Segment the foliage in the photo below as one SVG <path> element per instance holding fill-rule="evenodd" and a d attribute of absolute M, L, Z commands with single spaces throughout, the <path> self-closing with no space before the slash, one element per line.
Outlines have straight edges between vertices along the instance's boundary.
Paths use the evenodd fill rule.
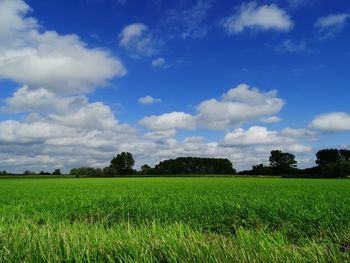
<path fill-rule="evenodd" d="M 106 166 L 103 170 L 103 173 L 105 177 L 115 177 L 119 175 L 117 170 L 113 167 L 109 166 L 107 168 Z"/>
<path fill-rule="evenodd" d="M 54 175 L 61 175 L 61 173 L 60 169 L 55 169 L 53 173 L 51 174 Z"/>
<path fill-rule="evenodd" d="M 77 177 L 103 177 L 104 175 L 103 171 L 102 170 L 98 168 L 82 167 L 83 168 L 78 168 L 72 169 L 69 174 Z"/>
<path fill-rule="evenodd" d="M 174 174 L 224 174 L 229 175 L 237 173 L 233 168 L 232 164 L 228 159 L 210 158 L 188 157 L 179 157 L 179 158 L 161 161 L 158 165 L 157 164 L 152 172 L 156 174 L 161 174 L 165 175 Z"/>
<path fill-rule="evenodd" d="M 127 152 L 121 152 L 123 153 L 119 154 L 111 160 L 110 167 L 114 169 L 115 169 L 116 175 L 129 175 L 133 174 L 133 167 L 135 163 L 135 162 L 131 153 Z"/>
<path fill-rule="evenodd" d="M 36 173 L 32 171 L 27 170 L 22 174 L 25 175 L 35 175 Z"/>
<path fill-rule="evenodd" d="M 141 169 L 140 174 L 145 175 L 153 174 L 152 173 L 152 169 L 149 165 L 145 164 L 141 166 Z"/>
<path fill-rule="evenodd" d="M 51 175 L 51 173 L 43 171 L 42 171 L 38 174 L 41 175 Z"/>
<path fill-rule="evenodd" d="M 293 154 L 289 153 L 285 153 L 279 150 L 272 150 L 271 153 L 269 160 L 271 167 L 276 168 L 295 168 L 297 163 Z"/>
<path fill-rule="evenodd" d="M 340 153 L 338 149 L 325 149 L 318 151 L 316 154 L 316 164 L 320 166 L 332 163 L 336 163 L 341 161 L 341 158 Z"/>

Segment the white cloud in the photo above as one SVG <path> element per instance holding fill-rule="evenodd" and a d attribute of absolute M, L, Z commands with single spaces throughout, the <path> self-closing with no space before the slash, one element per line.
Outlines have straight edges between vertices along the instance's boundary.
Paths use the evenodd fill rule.
<path fill-rule="evenodd" d="M 197 106 L 198 116 L 198 122 L 205 127 L 212 129 L 225 129 L 233 126 L 252 121 L 256 121 L 262 117 L 278 113 L 284 107 L 284 101 L 277 97 L 277 92 L 273 90 L 265 93 L 260 92 L 258 89 L 252 88 L 245 84 L 241 84 L 235 88 L 231 89 L 225 94 L 223 95 L 221 100 L 212 99 L 204 101 Z"/>
<path fill-rule="evenodd" d="M 166 67 L 166 62 L 164 58 L 161 57 L 153 60 L 152 59 L 151 65 L 156 68 L 162 68 Z"/>
<path fill-rule="evenodd" d="M 144 138 L 154 140 L 161 140 L 174 137 L 176 136 L 176 130 L 174 129 L 170 129 L 172 130 L 166 130 L 151 132 L 146 133 L 144 136 Z"/>
<path fill-rule="evenodd" d="M 228 34 L 235 34 L 240 33 L 247 29 L 265 30 L 270 30 L 287 31 L 291 30 L 295 26 L 290 16 L 285 11 L 274 4 L 258 6 L 256 2 L 244 3 L 237 12 L 228 18 L 224 19 L 222 24 L 224 28 Z"/>
<path fill-rule="evenodd" d="M 270 131 L 265 127 L 257 126 L 253 126 L 247 130 L 241 129 L 243 128 L 238 128 L 226 134 L 224 139 L 222 143 L 223 146 L 237 147 L 258 146 L 269 146 L 270 149 L 287 149 L 294 152 L 300 153 L 307 152 L 311 152 L 311 147 L 303 145 L 299 143 L 298 139 L 302 138 L 306 135 L 300 130 L 295 130 L 288 128 L 280 132 L 274 131 Z"/>
<path fill-rule="evenodd" d="M 328 16 L 318 18 L 318 19 L 315 24 L 315 27 L 320 35 L 320 39 L 323 40 L 334 37 L 340 33 L 343 29 L 346 24 L 348 17 L 349 19 L 349 14 L 343 13 L 341 14 L 332 14 Z"/>
<path fill-rule="evenodd" d="M 0 40 L 7 42 L 6 38 L 13 38 L 14 33 L 24 32 L 32 29 L 36 29 L 38 25 L 36 20 L 32 18 L 24 17 L 30 11 L 30 7 L 23 1 L 17 0 L 2 0 L 0 3 Z"/>
<path fill-rule="evenodd" d="M 16 90 L 12 97 L 6 99 L 6 105 L 3 109 L 7 111 L 18 112 L 23 112 L 52 113 L 62 113 L 69 112 L 83 106 L 87 104 L 87 99 L 85 96 L 65 97 L 60 96 L 53 93 L 47 90 L 42 88 L 35 90 L 30 90 L 26 85 Z"/>
<path fill-rule="evenodd" d="M 6 1 L 1 1 L 0 16 L 2 29 L 0 29 L 0 78 L 4 79 L 8 79 L 28 86 L 29 89 L 36 89 L 43 88 L 56 93 L 85 93 L 105 84 L 114 77 L 122 76 L 126 74 L 126 70 L 120 60 L 114 57 L 106 51 L 99 49 L 95 49 L 87 48 L 85 43 L 80 40 L 78 36 L 74 35 L 61 35 L 54 31 L 43 30 L 34 18 L 28 17 L 29 7 L 21 0 Z"/>
<path fill-rule="evenodd" d="M 193 115 L 182 112 L 176 112 L 168 113 L 158 116 L 153 116 L 142 119 L 139 123 L 144 126 L 153 130 L 176 129 L 180 128 L 187 129 L 192 129 L 199 125 L 211 129 L 218 130 L 225 129 L 245 123 L 258 120 L 262 118 L 268 118 L 268 116 L 278 113 L 284 107 L 284 101 L 277 97 L 277 92 L 274 90 L 264 93 L 259 91 L 258 89 L 252 88 L 245 84 L 241 84 L 236 87 L 231 89 L 222 96 L 221 100 L 213 99 L 206 100 L 202 102 L 196 107 L 197 113 Z"/>
<path fill-rule="evenodd" d="M 148 56 L 158 53 L 160 44 L 159 41 L 155 40 L 151 33 L 149 29 L 145 24 L 141 23 L 134 23 L 124 27 L 122 31 L 119 36 L 120 40 L 119 42 L 119 46 L 125 48 L 129 52 L 131 56 L 135 57 Z"/>
<path fill-rule="evenodd" d="M 50 169 L 58 166 L 67 169 L 74 167 L 85 166 L 98 166 L 102 167 L 107 164 L 113 155 L 120 151 L 121 147 L 130 142 L 137 141 L 136 130 L 126 124 L 120 124 L 113 114 L 110 108 L 102 103 L 87 103 L 86 105 L 79 108 L 68 113 L 57 113 L 44 116 L 37 115 L 32 118 L 30 117 L 23 121 L 16 121 L 12 120 L 0 122 L 0 155 L 3 161 L 4 169 L 8 169 L 21 172 L 24 166 L 27 169 L 40 170 L 45 168 Z M 40 163 L 37 159 L 41 159 Z"/>
<path fill-rule="evenodd" d="M 160 103 L 162 102 L 161 99 L 157 98 L 152 98 L 154 97 L 148 95 L 144 97 L 140 97 L 138 100 L 139 103 L 144 105 L 148 105 L 156 103 Z"/>
<path fill-rule="evenodd" d="M 261 122 L 266 123 L 277 123 L 282 121 L 282 119 L 280 117 L 276 116 L 272 116 L 268 117 L 261 119 Z"/>
<path fill-rule="evenodd" d="M 76 111 L 63 115 L 48 114 L 48 118 L 58 124 L 63 125 L 69 127 L 77 127 L 89 129 L 99 128 L 100 129 L 115 129 L 118 123 L 115 119 L 113 114 L 110 108 L 101 102 L 96 102 L 94 103 L 90 103 L 85 106 L 80 108 Z"/>
<path fill-rule="evenodd" d="M 97 87 L 107 84 L 110 79 L 126 74 L 126 70 L 120 60 L 114 57 L 107 51 L 100 49 L 91 49 L 75 35 L 61 35 L 54 31 L 48 31 L 33 18 L 28 16 L 30 8 L 23 0 L 0 0 L 0 79 L 8 79 L 18 83 L 22 86 L 15 91 L 13 95 L 5 100 L 5 104 L 0 110 L 9 113 L 29 113 L 20 120 L 10 120 L 0 121 L 0 156 L 3 168 L 19 172 L 24 168 L 33 170 L 50 169 L 54 167 L 67 169 L 83 165 L 100 166 L 107 164 L 111 157 L 129 140 L 136 141 L 136 131 L 127 124 L 120 124 L 109 107 L 101 102 L 90 103 L 84 94 L 93 90 Z"/>
<path fill-rule="evenodd" d="M 152 130 L 156 130 L 156 131 L 160 130 L 183 129 L 191 130 L 195 128 L 196 124 L 196 119 L 192 115 L 184 113 L 185 112 L 172 112 L 170 113 L 166 113 L 162 115 L 156 116 L 155 115 L 148 117 L 146 117 L 139 121 L 140 124 Z"/>
<path fill-rule="evenodd" d="M 335 132 L 350 131 L 350 115 L 344 112 L 334 112 L 332 113 L 328 113 L 318 116 L 310 123 L 309 127 L 313 129 L 318 129 L 322 131 L 329 132 Z"/>
<path fill-rule="evenodd" d="M 309 139 L 317 137 L 316 136 L 316 135 L 313 131 L 306 129 L 295 129 L 287 127 L 288 128 L 284 128 L 281 132 L 281 135 L 291 138 L 309 138 Z"/>

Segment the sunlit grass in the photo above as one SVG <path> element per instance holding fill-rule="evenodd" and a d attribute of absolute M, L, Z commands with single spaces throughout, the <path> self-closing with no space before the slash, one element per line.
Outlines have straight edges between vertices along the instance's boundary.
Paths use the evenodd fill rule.
<path fill-rule="evenodd" d="M 350 260 L 350 180 L 247 179 L 227 178 L 134 178 L 130 179 L 0 179 L 0 262 L 21 262 L 63 261 L 70 262 L 90 261 L 111 262 L 238 262 L 333 262 Z"/>

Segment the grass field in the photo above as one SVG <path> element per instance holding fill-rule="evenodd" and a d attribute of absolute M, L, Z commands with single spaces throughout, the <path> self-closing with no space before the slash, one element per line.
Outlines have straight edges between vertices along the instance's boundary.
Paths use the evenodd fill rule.
<path fill-rule="evenodd" d="M 322 180 L 227 178 L 153 178 L 107 179 L 0 179 L 0 262 L 192 262 L 350 262 L 350 180 Z"/>

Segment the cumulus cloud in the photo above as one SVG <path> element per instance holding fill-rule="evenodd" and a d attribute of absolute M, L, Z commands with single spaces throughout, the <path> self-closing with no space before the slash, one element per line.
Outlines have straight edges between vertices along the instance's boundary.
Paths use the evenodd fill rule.
<path fill-rule="evenodd" d="M 148 105 L 156 103 L 160 103 L 162 102 L 161 99 L 157 98 L 153 98 L 152 96 L 146 95 L 148 96 L 140 97 L 138 100 L 139 103 L 144 105 Z"/>
<path fill-rule="evenodd" d="M 237 34 L 242 32 L 247 29 L 263 30 L 264 31 L 270 30 L 287 31 L 291 30 L 295 26 L 290 16 L 285 11 L 274 4 L 258 6 L 256 2 L 251 2 L 242 4 L 240 8 L 234 14 L 227 18 L 223 20 L 222 24 L 224 28 L 228 34 Z"/>
<path fill-rule="evenodd" d="M 197 108 L 198 114 L 198 122 L 205 127 L 213 129 L 225 129 L 233 126 L 252 121 L 256 121 L 262 117 L 278 113 L 284 107 L 284 101 L 277 97 L 277 92 L 274 90 L 264 93 L 255 88 L 251 88 L 245 84 L 241 84 L 236 87 L 231 89 L 222 96 L 221 100 L 214 99 L 206 100 L 199 104 Z"/>
<path fill-rule="evenodd" d="M 310 123 L 309 127 L 313 129 L 318 129 L 325 132 L 337 132 L 350 131 L 350 115 L 344 112 L 335 112 L 331 113 L 328 113 L 318 116 Z"/>
<path fill-rule="evenodd" d="M 202 126 L 206 128 L 217 130 L 225 129 L 245 123 L 258 120 L 265 117 L 278 113 L 284 106 L 284 101 L 280 98 L 277 97 L 277 92 L 274 90 L 264 93 L 255 88 L 251 88 L 245 84 L 241 84 L 225 93 L 220 100 L 214 99 L 205 100 L 196 107 L 197 113 L 193 115 L 182 112 L 176 112 L 168 113 L 158 116 L 153 116 L 142 119 L 139 123 L 144 126 L 153 130 L 176 129 L 192 129 L 197 126 Z"/>
<path fill-rule="evenodd" d="M 109 52 L 99 49 L 95 49 L 87 48 L 85 43 L 80 40 L 78 36 L 74 35 L 61 35 L 54 31 L 43 30 L 34 18 L 28 17 L 29 7 L 23 0 L 6 0 L 1 2 L 0 15 L 1 19 L 0 40 L 0 78 L 7 79 L 26 85 L 31 89 L 44 88 L 56 93 L 85 93 L 105 84 L 112 78 L 125 75 L 126 71 L 122 63 L 119 59 L 112 56 Z"/>
<path fill-rule="evenodd" d="M 349 19 L 349 14 L 343 13 L 341 14 L 332 14 L 328 16 L 318 18 L 315 24 L 315 27 L 320 35 L 320 39 L 323 40 L 335 37 L 337 35 L 341 32 L 346 24 L 348 17 Z"/>
<path fill-rule="evenodd" d="M 166 130 L 151 132 L 147 132 L 144 136 L 144 138 L 154 140 L 161 140 L 174 137 L 176 136 L 176 130 L 174 129 L 170 129 L 172 130 Z"/>
<path fill-rule="evenodd" d="M 145 24 L 141 23 L 134 23 L 124 27 L 121 32 L 119 36 L 120 40 L 119 41 L 119 46 L 126 49 L 130 54 L 131 56 L 136 57 L 149 56 L 158 53 L 160 42 L 153 37 L 149 29 Z"/>
<path fill-rule="evenodd" d="M 6 100 L 6 106 L 2 109 L 8 112 L 13 112 L 17 113 L 21 112 L 25 112 L 32 113 L 30 112 L 43 113 L 66 113 L 79 108 L 83 106 L 87 105 L 87 98 L 84 96 L 62 97 L 46 89 L 41 88 L 34 90 L 30 90 L 27 86 L 23 86 L 14 92 L 13 96 L 7 99 Z"/>
<path fill-rule="evenodd" d="M 221 147 L 233 149 L 240 148 L 242 156 L 246 156 L 252 154 L 256 160 L 254 164 L 261 163 L 267 163 L 268 158 L 270 151 L 277 149 L 294 153 L 300 156 L 306 156 L 310 154 L 313 148 L 305 144 L 301 141 L 310 139 L 309 135 L 304 133 L 303 129 L 292 129 L 288 128 L 281 131 L 269 131 L 266 127 L 254 126 L 246 130 L 238 128 L 226 134 L 224 139 L 220 144 Z M 251 164 L 252 160 L 250 160 Z"/>
<path fill-rule="evenodd" d="M 286 148 L 287 145 L 289 149 L 301 149 L 302 152 L 307 151 L 307 152 L 311 151 L 311 148 L 306 146 L 300 145 L 297 139 L 303 138 L 306 134 L 301 130 L 294 130 L 289 128 L 280 132 L 274 131 L 270 131 L 265 127 L 257 126 L 253 126 L 247 130 L 241 129 L 243 128 L 238 128 L 226 134 L 224 140 L 222 144 L 225 146 L 251 146 L 262 145 L 269 146 L 277 148 Z"/>
<path fill-rule="evenodd" d="M 268 117 L 261 119 L 261 122 L 266 123 L 277 123 L 282 121 L 282 119 L 280 117 L 276 116 L 272 116 Z"/>
<path fill-rule="evenodd" d="M 15 34 L 37 28 L 38 25 L 36 20 L 25 15 L 30 11 L 30 7 L 23 1 L 13 0 L 2 0 L 0 3 L 0 39 L 7 42 L 5 38 L 13 38 L 13 34 Z"/>
<path fill-rule="evenodd" d="M 146 117 L 139 121 L 140 124 L 152 130 L 161 130 L 182 129 L 191 130 L 195 128 L 196 124 L 196 120 L 194 116 L 187 114 L 183 112 L 173 112 L 171 113 L 166 113 L 162 115 L 157 116 L 155 115 L 148 117 Z"/>
<path fill-rule="evenodd" d="M 23 121 L 8 120 L 0 122 L 0 149 L 2 153 L 0 155 L 3 161 L 4 169 L 21 172 L 21 166 L 26 164 L 26 169 L 40 170 L 46 168 L 51 169 L 58 166 L 67 169 L 80 166 L 102 166 L 106 165 L 112 156 L 127 142 L 132 140 L 136 141 L 137 137 L 135 129 L 126 124 L 120 124 L 113 114 L 110 108 L 102 103 L 87 103 L 86 105 L 67 114 L 49 114 L 45 116 L 36 116 Z"/>
<path fill-rule="evenodd" d="M 41 26 L 35 18 L 29 16 L 30 8 L 23 0 L 1 0 L 0 5 L 0 79 L 7 79 L 18 83 L 22 86 L 16 90 L 11 97 L 6 99 L 1 111 L 8 113 L 25 113 L 22 120 L 8 120 L 0 121 L 0 157 L 2 161 L 2 168 L 20 172 L 23 167 L 33 170 L 59 168 L 67 169 L 81 165 L 98 166 L 105 165 L 127 140 L 136 140 L 136 130 L 129 125 L 119 123 L 109 107 L 101 102 L 90 103 L 85 94 L 102 85 L 106 85 L 111 78 L 126 75 L 126 70 L 120 60 L 104 50 L 95 48 L 90 48 L 75 35 L 61 35 L 54 31 L 50 31 Z"/>

